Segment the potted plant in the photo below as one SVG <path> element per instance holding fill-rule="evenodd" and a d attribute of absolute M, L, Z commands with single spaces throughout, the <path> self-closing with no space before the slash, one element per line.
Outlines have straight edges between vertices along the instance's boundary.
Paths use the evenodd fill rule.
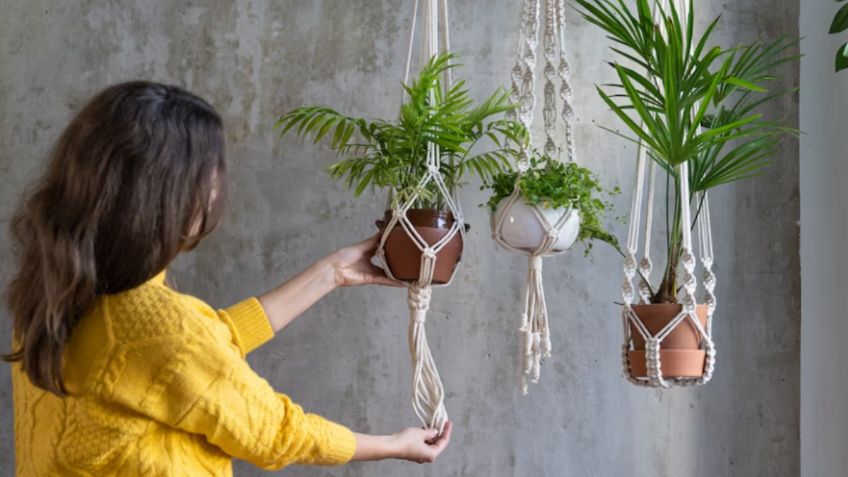
<path fill-rule="evenodd" d="M 557 252 L 566 251 L 576 240 L 585 243 L 587 255 L 592 248 L 592 239 L 608 243 L 618 250 L 618 240 L 604 229 L 603 218 L 612 205 L 598 197 L 603 190 L 596 175 L 591 171 L 572 162 L 564 163 L 535 152 L 529 163 L 530 167 L 521 176 L 515 169 L 498 173 L 482 187 L 491 190 L 492 194 L 487 203 L 494 217 L 505 207 L 517 184 L 520 192 L 520 200 L 513 204 L 508 212 L 509 216 L 503 223 L 500 233 L 504 241 L 511 247 L 530 252 L 537 250 L 547 232 L 536 216 L 535 208 L 541 212 L 548 224 L 554 225 L 569 209 L 575 211 L 568 216 L 560 229 L 552 251 Z M 617 186 L 610 194 L 619 193 Z"/>
<path fill-rule="evenodd" d="M 631 132 L 622 136 L 641 144 L 665 176 L 667 209 L 666 262 L 660 283 L 655 286 L 640 277 L 650 293 L 649 300 L 631 307 L 653 336 L 681 312 L 679 269 L 683 252 L 683 227 L 693 227 L 701 210 L 701 203 L 693 200 L 712 188 L 760 175 L 777 150 L 781 136 L 797 132 L 759 112 L 759 108 L 796 89 L 768 91 L 767 86 L 775 82 L 775 67 L 798 58 L 791 51 L 797 42 L 783 39 L 725 48 L 712 45 L 711 36 L 720 18 L 713 20 L 699 36 L 694 34 L 694 8 L 691 0 L 682 15 L 673 4 L 668 8 L 651 0 L 636 0 L 634 8 L 622 0 L 576 0 L 585 19 L 603 29 L 614 43 L 616 83 L 597 88 L 598 94 Z M 704 374 L 704 352 L 698 348 L 702 340 L 693 324 L 683 320 L 661 344 L 661 360 L 665 377 L 696 377 Z M 634 329 L 629 372 L 635 377 L 645 377 L 644 340 Z M 687 164 L 691 196 L 679 197 L 682 164 Z M 692 223 L 683 223 L 682 206 L 686 201 L 693 206 Z M 708 309 L 700 304 L 695 311 L 703 325 Z"/>
<path fill-rule="evenodd" d="M 315 143 L 325 140 L 333 151 L 343 158 L 328 169 L 332 177 L 346 181 L 358 198 L 368 188 L 389 188 L 395 191 L 392 207 L 413 200 L 413 206 L 405 213 L 417 233 L 431 245 L 445 237 L 455 220 L 445 203 L 445 198 L 434 182 L 420 184 L 428 169 L 428 142 L 437 145 L 440 159 L 439 171 L 449 192 L 461 187 L 464 178 L 470 173 L 475 173 L 485 180 L 504 169 L 517 152 L 506 143 L 521 145 L 525 141 L 526 131 L 520 123 L 502 118 L 503 113 L 513 108 L 505 91 L 499 89 L 478 105 L 471 101 L 466 83 L 462 80 L 449 87 L 443 81 L 446 71 L 455 67 L 452 54 L 445 53 L 432 57 L 412 83 L 404 86 L 407 93 L 396 120 L 370 119 L 346 116 L 332 109 L 320 106 L 299 107 L 282 115 L 277 123 L 282 135 L 290 131 L 301 137 L 311 136 Z M 386 260 L 393 277 L 405 281 L 418 280 L 422 253 L 400 224 L 388 236 L 385 246 Z M 447 283 L 464 249 L 462 235 L 457 234 L 437 253 L 433 284 Z M 382 230 L 391 217 L 390 209 L 377 224 Z M 483 143 L 488 143 L 488 149 L 481 151 Z"/>

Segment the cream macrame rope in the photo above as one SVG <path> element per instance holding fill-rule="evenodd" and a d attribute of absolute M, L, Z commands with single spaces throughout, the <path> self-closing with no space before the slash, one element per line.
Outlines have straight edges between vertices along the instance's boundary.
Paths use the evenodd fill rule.
<path fill-rule="evenodd" d="M 520 177 L 529 167 L 529 150 L 525 148 L 518 162 L 519 176 L 511 194 L 493 217 L 493 239 L 509 250 L 528 255 L 528 269 L 525 289 L 524 308 L 521 318 L 520 334 L 522 365 L 520 386 L 523 394 L 528 394 L 528 383 L 536 383 L 539 379 L 542 359 L 551 356 L 551 340 L 542 277 L 542 257 L 560 254 L 566 251 L 555 249 L 561 229 L 579 219 L 579 212 L 568 207 L 553 224 L 547 219 L 539 205 L 527 204 L 546 234 L 536 250 L 526 250 L 513 247 L 503 237 L 503 227 L 513 206 L 522 199 L 519 185 Z M 566 59 L 564 2 L 560 0 L 544 0 L 545 24 L 543 41 L 544 69 L 543 121 L 545 136 L 544 152 L 553 159 L 558 153 L 556 137 L 557 96 L 556 81 L 560 81 L 559 96 L 562 106 L 560 113 L 565 127 L 565 143 L 568 161 L 575 160 L 572 120 L 574 115 L 571 101 L 573 93 L 570 81 L 570 68 Z M 521 122 L 530 134 L 536 105 L 535 82 L 539 28 L 541 20 L 542 0 L 524 0 L 515 64 L 511 73 L 511 101 L 519 106 L 508 114 L 510 118 Z"/>
<path fill-rule="evenodd" d="M 712 317 L 716 304 L 714 292 L 717 279 L 712 271 L 713 259 L 713 249 L 709 205 L 706 193 L 702 192 L 695 197 L 700 206 L 697 223 L 700 255 L 704 274 L 705 302 L 708 308 L 706 326 L 702 326 L 696 314 L 696 300 L 697 280 L 695 276 L 696 258 L 692 251 L 690 192 L 688 163 L 681 164 L 678 169 L 679 181 L 678 193 L 681 198 L 681 219 L 683 226 L 683 247 L 681 260 L 683 268 L 683 300 L 681 312 L 654 336 L 631 308 L 635 297 L 633 282 L 638 268 L 641 273 L 638 292 L 641 303 L 649 303 L 650 291 L 647 283 L 653 266 L 650 258 L 651 234 L 655 188 L 655 162 L 649 157 L 646 147 L 639 142 L 635 182 L 631 205 L 626 254 L 623 268 L 625 277 L 621 294 L 624 305 L 622 314 L 625 340 L 622 349 L 622 360 L 625 374 L 632 383 L 643 386 L 668 388 L 672 385 L 700 385 L 710 381 L 714 370 L 716 350 L 711 337 Z M 681 323 L 687 319 L 701 336 L 701 346 L 706 355 L 704 373 L 702 377 L 666 379 L 663 375 L 660 354 L 662 341 Z M 645 342 L 647 379 L 635 379 L 630 372 L 629 353 L 632 341 L 631 326 L 636 329 Z M 650 160 L 648 192 L 644 233 L 644 248 L 643 257 L 637 266 L 636 258 L 639 246 L 639 233 L 646 164 Z M 688 0 L 677 0 L 677 12 L 683 19 L 687 16 Z M 664 11 L 668 11 L 667 0 L 662 3 Z M 655 8 L 654 14 L 657 21 L 658 12 Z"/>
<path fill-rule="evenodd" d="M 452 191 L 448 190 L 440 171 L 440 150 L 434 142 L 427 145 L 427 171 L 418 183 L 416 191 L 420 191 L 430 185 L 435 185 L 454 218 L 454 222 L 445 236 L 433 244 L 429 244 L 417 231 L 406 215 L 408 210 L 413 207 L 420 194 L 416 192 L 402 204 L 392 199 L 397 197 L 396 191 L 390 191 L 388 201 L 392 209 L 392 216 L 382 234 L 376 254 L 381 261 L 388 276 L 394 278 L 386 260 L 385 245 L 392 231 L 399 225 L 422 253 L 419 279 L 408 285 L 408 302 L 410 315 L 409 332 L 409 344 L 413 370 L 412 391 L 412 401 L 414 412 L 425 427 L 443 430 L 448 418 L 444 403 L 445 392 L 426 338 L 425 324 L 431 296 L 431 286 L 447 286 L 453 279 L 456 269 L 445 285 L 434 285 L 432 281 L 438 252 L 458 234 L 464 238 L 465 232 L 463 214 Z M 447 0 L 424 0 L 426 8 L 424 14 L 424 62 L 439 52 L 440 5 L 443 34 L 442 39 L 445 51 L 449 51 L 448 17 Z M 414 0 L 410 38 L 404 77 L 404 84 L 408 83 L 410 70 L 416 22 L 420 0 Z M 450 89 L 451 81 L 450 74 L 445 74 L 445 86 Z"/>

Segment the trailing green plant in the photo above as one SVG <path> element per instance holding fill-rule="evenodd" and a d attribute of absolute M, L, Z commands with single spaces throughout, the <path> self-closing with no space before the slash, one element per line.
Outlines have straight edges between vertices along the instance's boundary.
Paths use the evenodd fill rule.
<path fill-rule="evenodd" d="M 585 19 L 603 29 L 614 44 L 612 50 L 619 58 L 610 64 L 615 70 L 618 82 L 597 87 L 599 95 L 634 136 L 621 135 L 646 147 L 648 154 L 666 174 L 667 261 L 662 281 L 656 290 L 652 289 L 652 303 L 676 302 L 679 287 L 677 274 L 682 252 L 682 227 L 694 225 L 681 223 L 681 200 L 692 201 L 692 197 L 677 197 L 679 175 L 682 163 L 688 164 L 691 194 L 759 175 L 777 151 L 781 136 L 798 132 L 777 120 L 769 119 L 759 112 L 761 107 L 797 89 L 770 91 L 766 88 L 777 78 L 774 72 L 779 65 L 797 60 L 798 56 L 792 52 L 798 41 L 782 39 L 769 42 L 757 42 L 725 49 L 712 44 L 712 34 L 720 18 L 713 19 L 698 37 L 694 32 L 694 5 L 690 0 L 685 18 L 681 18 L 673 4 L 667 8 L 652 0 L 636 0 L 634 9 L 622 0 L 576 0 Z M 700 204 L 695 204 L 694 221 L 700 212 Z M 659 21 L 655 23 L 652 9 L 657 9 Z"/>
<path fill-rule="evenodd" d="M 328 168 L 332 177 L 345 180 L 357 198 L 365 189 L 390 187 L 397 191 L 394 200 L 402 203 L 416 196 L 415 207 L 441 209 L 445 207 L 443 197 L 432 182 L 420 188 L 420 182 L 428 170 L 427 161 L 428 142 L 437 145 L 441 159 L 440 170 L 449 191 L 460 186 L 465 175 L 473 171 L 484 180 L 503 170 L 518 153 L 510 144 L 521 146 L 527 139 L 526 129 L 518 122 L 503 118 L 503 113 L 514 108 L 504 90 L 500 88 L 476 106 L 470 97 L 465 81 L 460 81 L 446 89 L 442 76 L 453 67 L 454 54 L 443 54 L 432 57 L 412 84 L 404 85 L 406 97 L 396 120 L 368 119 L 347 116 L 327 107 L 311 106 L 297 108 L 282 115 L 277 122 L 281 135 L 292 132 L 301 137 L 311 136 L 314 143 L 326 141 L 332 150 L 344 158 Z M 488 150 L 478 151 L 487 142 Z"/>
<path fill-rule="evenodd" d="M 517 171 L 506 171 L 494 175 L 481 189 L 491 189 L 492 195 L 486 205 L 494 212 L 501 201 L 513 194 L 517 179 L 522 199 L 527 203 L 549 209 L 574 208 L 580 212 L 581 222 L 578 240 L 584 243 L 586 255 L 591 251 L 593 240 L 599 240 L 619 249 L 618 239 L 608 232 L 603 224 L 607 212 L 612 209 L 612 204 L 603 200 L 598 196 L 604 192 L 597 176 L 590 170 L 572 162 L 564 163 L 554 160 L 547 156 L 533 156 L 530 161 L 530 168 L 519 177 Z M 607 193 L 613 195 L 620 192 L 617 187 Z"/>
<path fill-rule="evenodd" d="M 848 29 L 848 4 L 845 4 L 839 9 L 835 15 L 830 28 L 829 33 L 832 34 L 840 33 Z M 838 72 L 848 67 L 848 42 L 841 45 L 838 49 L 835 56 L 835 71 Z M 842 2 L 845 0 L 836 0 L 836 2 Z"/>

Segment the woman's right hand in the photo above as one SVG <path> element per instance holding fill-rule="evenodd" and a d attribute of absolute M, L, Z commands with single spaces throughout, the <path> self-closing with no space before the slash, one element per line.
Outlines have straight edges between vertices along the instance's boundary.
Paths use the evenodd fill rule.
<path fill-rule="evenodd" d="M 353 461 L 369 461 L 393 458 L 402 459 L 419 463 L 432 463 L 444 451 L 450 440 L 452 425 L 448 420 L 441 435 L 434 429 L 408 428 L 390 436 L 378 436 L 363 434 L 355 434 L 357 441 L 356 450 Z"/>

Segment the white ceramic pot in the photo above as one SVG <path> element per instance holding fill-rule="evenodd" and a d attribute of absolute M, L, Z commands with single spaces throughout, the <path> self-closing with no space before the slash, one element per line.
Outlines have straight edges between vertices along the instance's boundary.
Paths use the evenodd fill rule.
<path fill-rule="evenodd" d="M 502 212 L 507 213 L 500 231 L 500 236 L 506 243 L 515 248 L 530 251 L 536 250 L 542 242 L 545 236 L 545 227 L 541 224 L 532 207 L 521 200 L 516 201 L 509 210 L 502 211 L 507 202 L 507 197 L 499 203 L 492 220 L 494 228 L 496 222 L 495 218 Z M 565 251 L 576 241 L 580 228 L 580 214 L 575 210 L 560 229 L 558 239 L 553 249 L 555 251 Z M 542 214 L 553 227 L 567 209 L 565 208 L 549 209 L 540 207 Z"/>

